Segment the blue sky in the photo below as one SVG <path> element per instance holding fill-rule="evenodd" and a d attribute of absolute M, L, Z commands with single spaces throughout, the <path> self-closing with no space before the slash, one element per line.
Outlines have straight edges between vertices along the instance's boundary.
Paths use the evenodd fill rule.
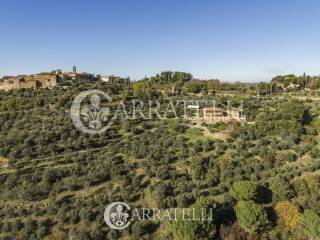
<path fill-rule="evenodd" d="M 79 70 L 105 74 L 116 74 L 137 79 L 154 74 L 163 70 L 177 70 L 190 72 L 197 78 L 218 78 L 224 81 L 265 81 L 278 74 L 294 73 L 299 74 L 305 72 L 316 75 L 320 74 L 320 1 L 314 0 L 143 0 L 32 0 L 25 1 L 14 0 L 1 0 L 0 7 L 0 75 L 11 75 L 61 69 L 69 71 L 75 63 Z"/>

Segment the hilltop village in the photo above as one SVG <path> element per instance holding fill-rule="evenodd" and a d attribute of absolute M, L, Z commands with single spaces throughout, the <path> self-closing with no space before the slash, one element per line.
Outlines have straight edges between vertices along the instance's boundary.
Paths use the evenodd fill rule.
<path fill-rule="evenodd" d="M 77 72 L 77 67 L 73 66 L 72 72 L 63 72 L 60 70 L 56 70 L 49 72 L 45 72 L 37 74 L 28 75 L 10 76 L 6 76 L 0 79 L 0 90 L 9 91 L 15 89 L 22 89 L 31 88 L 36 89 L 38 88 L 51 89 L 61 83 L 84 82 L 100 81 L 109 82 L 116 82 L 124 81 L 126 80 L 114 75 L 107 76 L 93 75 L 95 74 L 84 72 Z"/>

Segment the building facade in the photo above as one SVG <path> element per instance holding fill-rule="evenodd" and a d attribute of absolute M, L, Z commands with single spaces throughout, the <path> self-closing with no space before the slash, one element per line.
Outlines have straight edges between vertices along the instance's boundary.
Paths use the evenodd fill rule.
<path fill-rule="evenodd" d="M 75 65 L 72 72 L 63 72 L 60 70 L 56 70 L 49 73 L 43 73 L 31 75 L 23 75 L 12 77 L 13 76 L 7 77 L 3 77 L 0 81 L 0 90 L 9 91 L 13 89 L 19 89 L 30 88 L 34 89 L 39 88 L 44 88 L 51 89 L 55 87 L 59 82 L 67 81 L 76 82 L 94 81 L 95 79 L 94 74 L 87 73 L 83 72 L 79 74 Z"/>
<path fill-rule="evenodd" d="M 15 77 L 5 77 L 1 79 L 0 80 L 0 90 L 8 91 L 13 89 L 17 89 L 34 88 L 32 89 L 40 88 L 44 88 L 51 89 L 57 85 L 57 77 L 56 75 L 48 74 L 37 74 L 35 75 L 23 75 Z"/>
<path fill-rule="evenodd" d="M 205 122 L 214 122 L 212 123 L 219 122 L 233 122 L 231 121 L 240 122 L 246 122 L 246 117 L 243 112 L 239 109 L 231 109 L 226 110 L 221 108 L 213 107 L 208 107 L 203 109 L 203 118 Z"/>

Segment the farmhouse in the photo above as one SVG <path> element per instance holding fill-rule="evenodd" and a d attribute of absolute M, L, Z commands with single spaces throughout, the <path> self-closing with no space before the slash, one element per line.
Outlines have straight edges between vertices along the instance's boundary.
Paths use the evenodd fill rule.
<path fill-rule="evenodd" d="M 246 122 L 246 118 L 242 110 L 238 109 L 230 109 L 226 110 L 221 108 L 213 107 L 206 107 L 208 108 L 203 108 L 203 118 L 205 122 L 228 122 L 232 121 L 239 122 Z"/>

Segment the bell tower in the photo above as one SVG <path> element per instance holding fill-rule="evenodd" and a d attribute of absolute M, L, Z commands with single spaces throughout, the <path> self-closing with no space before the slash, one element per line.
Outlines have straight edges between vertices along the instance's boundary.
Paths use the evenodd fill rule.
<path fill-rule="evenodd" d="M 77 80 L 77 68 L 74 64 L 73 68 L 72 77 L 73 80 Z"/>
<path fill-rule="evenodd" d="M 73 73 L 76 74 L 77 74 L 77 69 L 75 65 L 73 67 Z"/>

